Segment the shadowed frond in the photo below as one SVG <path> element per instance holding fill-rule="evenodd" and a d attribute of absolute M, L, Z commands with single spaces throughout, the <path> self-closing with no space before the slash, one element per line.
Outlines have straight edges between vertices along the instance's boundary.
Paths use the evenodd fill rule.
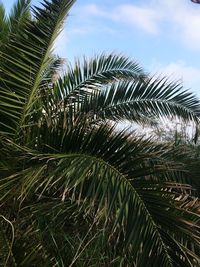
<path fill-rule="evenodd" d="M 6 40 L 9 29 L 8 25 L 8 21 L 6 16 L 5 9 L 2 2 L 0 2 L 0 50 L 2 46 L 2 45 L 4 42 Z"/>
<path fill-rule="evenodd" d="M 69 66 L 66 73 L 59 77 L 59 72 L 63 60 L 53 55 L 54 43 L 63 26 L 64 21 L 75 0 L 44 0 L 39 7 L 34 7 L 30 15 L 29 0 L 18 0 L 10 15 L 10 19 L 6 17 L 4 8 L 0 4 L 0 35 L 2 36 L 0 48 L 0 213 L 0 244 L 7 243 L 0 255 L 0 265 L 20 266 L 57 267 L 109 266 L 118 267 L 200 267 L 200 217 L 199 200 L 193 196 L 193 188 L 188 183 L 189 167 L 180 159 L 184 154 L 174 148 L 173 143 L 155 143 L 149 138 L 139 137 L 129 129 L 121 130 L 118 122 L 126 120 L 148 122 L 161 117 L 176 117 L 198 123 L 200 114 L 199 101 L 190 93 L 182 90 L 182 85 L 163 79 L 149 78 L 137 63 L 123 56 L 111 54 L 97 56 L 90 60 L 84 59 L 82 63 L 77 60 L 74 66 Z"/>
<path fill-rule="evenodd" d="M 197 258 L 190 255 L 199 248 L 199 216 L 194 211 L 195 204 L 185 209 L 180 198 L 183 192 L 191 189 L 187 186 L 176 182 L 170 182 L 170 177 L 178 180 L 179 169 L 165 159 L 165 154 L 160 153 L 161 149 L 149 141 L 138 140 L 123 132 L 113 133 L 113 127 L 103 126 L 97 128 L 89 129 L 79 124 L 64 132 L 63 137 L 59 136 L 59 130 L 51 130 L 45 135 L 44 147 L 40 132 L 41 143 L 39 145 L 41 152 L 21 148 L 22 154 L 17 158 L 24 158 L 27 163 L 24 169 L 12 175 L 1 180 L 0 184 L 1 196 L 6 189 L 5 199 L 16 197 L 11 192 L 15 192 L 17 198 L 25 201 L 34 195 L 39 199 L 50 196 L 64 201 L 70 198 L 72 202 L 84 205 L 88 202 L 88 209 L 94 210 L 97 217 L 100 217 L 102 221 L 105 215 L 104 228 L 110 227 L 110 239 L 115 238 L 115 249 L 121 244 L 123 259 L 125 254 L 140 266 L 146 266 L 146 261 L 153 267 L 160 263 L 164 266 L 176 266 L 177 259 L 187 266 L 197 266 Z M 190 245 L 190 240 L 193 244 L 193 249 Z M 188 216 L 187 222 L 183 219 Z M 189 264 L 190 260 L 193 265 Z"/>

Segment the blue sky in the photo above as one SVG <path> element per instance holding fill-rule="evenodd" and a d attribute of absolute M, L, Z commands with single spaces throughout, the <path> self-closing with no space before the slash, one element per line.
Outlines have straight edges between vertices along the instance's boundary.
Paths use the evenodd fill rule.
<path fill-rule="evenodd" d="M 56 52 L 60 55 L 72 61 L 75 57 L 88 56 L 103 52 L 110 52 L 121 53 L 135 59 L 149 72 L 153 73 L 168 75 L 173 79 L 180 79 L 184 81 L 185 88 L 189 88 L 200 97 L 200 5 L 194 4 L 188 0 L 77 0 L 75 4 L 72 8 L 64 29 L 56 44 Z M 16 1 L 12 0 L 2 0 L 8 11 L 12 5 Z M 38 5 L 39 0 L 32 0 L 32 3 Z"/>

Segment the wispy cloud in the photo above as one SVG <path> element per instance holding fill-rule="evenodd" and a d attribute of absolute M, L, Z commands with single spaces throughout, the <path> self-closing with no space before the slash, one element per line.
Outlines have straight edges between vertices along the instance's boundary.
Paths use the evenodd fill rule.
<path fill-rule="evenodd" d="M 113 10 L 111 15 L 110 16 L 112 19 L 120 23 L 124 23 L 132 27 L 137 27 L 149 33 L 155 34 L 158 33 L 159 29 L 158 25 L 161 18 L 162 18 L 161 15 L 151 8 L 140 7 L 133 5 L 125 5 L 125 4 L 117 7 Z"/>
<path fill-rule="evenodd" d="M 107 12 L 102 9 L 104 8 L 100 8 L 98 5 L 94 4 L 88 4 L 86 5 L 85 5 L 81 7 L 82 11 L 82 15 L 85 16 L 91 15 L 94 16 L 107 16 Z"/>
<path fill-rule="evenodd" d="M 174 77 L 176 79 L 180 79 L 186 82 L 191 84 L 198 81 L 199 83 L 200 81 L 200 69 L 195 67 L 186 65 L 186 63 L 184 62 L 180 62 L 173 62 L 165 66 L 160 68 L 160 71 L 166 75 Z"/>
<path fill-rule="evenodd" d="M 168 35 L 182 42 L 189 47 L 196 49 L 200 49 L 200 8 L 193 4 L 189 1 L 177 0 L 151 0 L 147 1 L 141 1 L 140 4 L 122 4 L 111 6 L 108 8 L 102 4 L 102 5 L 91 4 L 79 6 L 79 13 L 83 17 L 90 18 L 90 23 L 96 25 L 95 18 L 103 18 L 122 25 L 128 25 L 128 27 L 136 28 L 140 29 L 145 32 L 151 34 L 166 34 L 166 24 L 168 31 Z"/>
<path fill-rule="evenodd" d="M 140 28 L 147 32 L 154 34 L 158 32 L 158 28 L 159 23 L 158 23 L 161 18 L 160 14 L 157 13 L 153 8 L 147 7 L 148 8 L 138 6 L 131 4 L 121 4 L 109 9 L 103 6 L 99 6 L 95 4 L 88 4 L 79 7 L 79 13 L 81 13 L 81 16 L 86 18 L 90 17 L 90 19 L 94 21 L 94 17 L 101 17 L 117 23 L 124 24 L 125 24 L 131 27 L 135 27 Z"/>
<path fill-rule="evenodd" d="M 159 2 L 157 6 L 158 10 L 158 12 L 165 12 L 165 14 L 163 14 L 163 21 L 167 22 L 171 30 L 171 33 L 176 35 L 176 38 L 184 42 L 188 47 L 196 49 L 200 49 L 200 10 L 199 6 L 193 4 L 189 1 L 177 0 L 154 0 L 154 6 L 156 2 Z"/>
<path fill-rule="evenodd" d="M 199 95 L 200 73 L 200 68 L 195 67 L 190 65 L 188 65 L 183 61 L 178 61 L 176 62 L 170 62 L 169 64 L 165 65 L 155 62 L 150 66 L 151 71 L 157 75 L 155 76 L 165 76 L 170 78 L 171 80 L 180 81 L 183 83 L 184 87 L 189 88 L 193 88 L 195 92 Z"/>

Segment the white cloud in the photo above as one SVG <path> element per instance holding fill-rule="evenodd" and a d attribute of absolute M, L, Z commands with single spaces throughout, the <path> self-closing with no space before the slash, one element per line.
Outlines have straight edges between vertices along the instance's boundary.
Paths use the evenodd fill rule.
<path fill-rule="evenodd" d="M 86 16 L 90 15 L 99 16 L 106 16 L 106 12 L 105 12 L 99 7 L 95 4 L 88 4 L 84 6 L 82 6 L 82 13 L 83 11 L 82 15 L 86 15 Z"/>
<path fill-rule="evenodd" d="M 87 4 L 89 5 L 80 6 L 79 8 L 79 12 L 81 16 L 87 19 L 88 19 L 89 16 L 91 19 L 95 16 L 96 17 L 102 17 L 112 21 L 119 22 L 117 23 L 129 25 L 131 27 L 137 27 L 142 29 L 146 32 L 148 32 L 154 34 L 158 32 L 158 22 L 161 18 L 161 16 L 152 8 L 146 7 L 148 8 L 138 6 L 131 4 L 122 4 L 114 7 L 110 9 L 106 8 L 107 7 L 103 8 L 95 4 Z"/>
<path fill-rule="evenodd" d="M 152 18 L 153 22 L 158 24 L 154 27 L 157 27 L 159 31 L 172 37 L 173 38 L 182 42 L 189 47 L 195 49 L 200 49 L 200 6 L 194 4 L 190 1 L 176 0 L 153 0 L 149 2 L 147 8 L 149 12 L 153 10 L 155 13 L 159 14 L 159 19 Z M 167 34 L 166 32 L 166 24 L 168 29 Z"/>
<path fill-rule="evenodd" d="M 165 10 L 165 14 L 168 14 L 163 19 L 169 23 L 169 26 L 172 31 L 172 33 L 175 33 L 177 37 L 181 39 L 185 44 L 191 48 L 200 49 L 200 6 L 196 5 L 195 5 L 189 1 L 177 0 L 157 0 L 157 2 L 160 2 L 160 6 L 158 7 L 161 11 Z"/>
<path fill-rule="evenodd" d="M 158 33 L 158 29 L 159 29 L 158 25 L 161 18 L 160 14 L 158 13 L 154 10 L 150 8 L 140 7 L 138 7 L 134 5 L 124 5 L 117 6 L 114 11 L 111 15 L 112 19 L 121 23 L 125 23 L 129 25 L 130 26 L 135 26 L 142 29 L 147 32 L 150 33 L 154 34 Z"/>
<path fill-rule="evenodd" d="M 164 76 L 168 77 L 172 80 L 174 80 L 183 82 L 184 87 L 187 88 L 192 88 L 198 95 L 200 94 L 199 90 L 200 80 L 200 68 L 198 68 L 191 66 L 187 65 L 184 61 L 180 61 L 176 62 L 172 62 L 166 65 L 162 65 L 158 63 L 153 63 L 150 67 L 151 71 L 157 74 L 155 75 L 158 76 Z"/>
<path fill-rule="evenodd" d="M 181 79 L 190 83 L 192 83 L 195 81 L 200 81 L 200 69 L 191 66 L 187 66 L 184 62 L 178 62 L 176 63 L 171 63 L 161 68 L 161 72 L 173 77 L 176 79 Z"/>
<path fill-rule="evenodd" d="M 95 17 L 100 17 L 105 18 L 116 23 L 125 24 L 129 26 L 129 27 L 138 28 L 148 33 L 153 34 L 159 34 L 157 33 L 168 34 L 172 38 L 178 39 L 191 48 L 200 49 L 200 6 L 194 4 L 188 0 L 151 0 L 147 1 L 142 1 L 137 4 L 121 4 L 117 6 L 109 7 L 111 8 L 101 6 L 94 4 L 84 5 L 79 7 L 79 14 L 84 17 L 88 19 L 88 16 L 94 25 L 96 24 L 94 18 Z"/>

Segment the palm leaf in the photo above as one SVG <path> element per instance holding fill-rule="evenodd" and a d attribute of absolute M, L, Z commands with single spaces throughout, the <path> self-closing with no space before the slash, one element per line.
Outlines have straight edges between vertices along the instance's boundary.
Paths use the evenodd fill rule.
<path fill-rule="evenodd" d="M 198 123 L 200 111 L 198 99 L 191 93 L 182 90 L 182 85 L 174 82 L 170 82 L 166 79 L 157 80 L 153 79 L 137 79 L 133 73 L 130 81 L 130 72 L 126 78 L 126 69 L 123 77 L 119 69 L 120 78 L 116 80 L 111 81 L 111 77 L 109 73 L 111 70 L 107 70 L 106 77 L 100 73 L 90 77 L 83 77 L 84 69 L 81 71 L 79 64 L 77 72 L 71 72 L 58 80 L 53 89 L 47 92 L 43 97 L 44 109 L 49 120 L 60 119 L 66 117 L 70 120 L 69 116 L 77 116 L 74 114 L 87 114 L 93 123 L 104 120 L 123 121 L 127 120 L 133 122 L 149 124 L 155 123 L 155 118 L 166 117 L 178 117 L 186 121 L 192 120 Z M 99 63 L 95 60 L 87 65 L 91 66 L 99 66 Z"/>
<path fill-rule="evenodd" d="M 145 82 L 137 81 L 130 82 L 124 81 L 115 83 L 101 91 L 100 93 L 90 99 L 86 105 L 84 105 L 86 113 L 90 107 L 98 117 L 105 119 L 110 119 L 116 121 L 126 120 L 133 121 L 138 121 L 137 117 L 146 117 L 153 116 L 158 118 L 161 117 L 171 117 L 173 116 L 181 118 L 185 120 L 192 120 L 197 121 L 200 113 L 199 102 L 197 98 L 193 94 L 186 91 L 182 91 L 182 86 L 176 83 L 171 83 L 166 80 L 150 80 Z"/>
<path fill-rule="evenodd" d="M 41 83 L 45 74 L 45 70 L 52 62 L 52 50 L 54 42 L 61 30 L 66 16 L 70 8 L 74 2 L 73 0 L 52 0 L 51 2 L 45 1 L 43 4 L 44 9 L 39 8 L 35 8 L 33 12 L 34 20 L 36 21 L 29 20 L 21 31 L 19 39 L 14 37 L 6 47 L 6 52 L 1 55 L 2 63 L 1 68 L 3 72 L 0 87 L 2 105 L 1 112 L 1 122 L 2 128 L 6 127 L 5 131 L 9 131 L 18 135 L 21 130 L 22 126 L 26 123 L 26 119 L 31 116 L 31 110 L 33 110 L 36 96 L 39 91 Z"/>
<path fill-rule="evenodd" d="M 31 19 L 30 4 L 31 1 L 29 0 L 18 0 L 14 5 L 9 15 L 8 20 L 9 28 L 9 32 L 12 34 L 16 34 L 21 30 L 22 30 L 26 23 L 28 19 Z"/>
<path fill-rule="evenodd" d="M 9 30 L 8 23 L 6 15 L 5 9 L 2 3 L 0 1 L 0 48 L 6 39 L 7 37 L 7 35 Z"/>
<path fill-rule="evenodd" d="M 191 260 L 190 253 L 193 253 L 188 242 L 192 241 L 196 251 L 199 247 L 199 228 L 198 224 L 199 216 L 194 210 L 192 212 L 184 208 L 178 198 L 186 190 L 191 188 L 175 183 L 158 182 L 161 173 L 166 173 L 166 178 L 169 182 L 169 173 L 173 178 L 176 174 L 174 167 L 170 170 L 170 163 L 164 163 L 162 158 L 159 154 L 160 148 L 153 145 L 148 141 L 143 142 L 132 139 L 124 133 L 113 134 L 113 129 L 106 126 L 90 129 L 76 125 L 73 129 L 66 131 L 63 137 L 56 139 L 58 133 L 50 131 L 46 138 L 44 147 L 40 146 L 42 153 L 27 150 L 28 154 L 23 156 L 30 162 L 25 169 L 16 174 L 1 180 L 0 188 L 2 193 L 7 188 L 16 193 L 22 200 L 30 197 L 33 193 L 40 198 L 50 196 L 58 197 L 64 201 L 69 198 L 80 204 L 89 201 L 88 208 L 96 210 L 97 217 L 102 213 L 105 217 L 105 228 L 110 225 L 110 238 L 115 237 L 115 249 L 122 244 L 122 252 L 140 266 L 145 266 L 147 260 L 150 266 L 154 266 L 160 263 L 164 266 L 174 266 L 177 258 L 185 264 L 189 264 Z M 198 256 L 191 261 L 195 267 Z M 189 223 L 183 219 L 183 215 L 188 218 Z M 52 149 L 60 153 L 51 153 Z M 173 236 L 174 242 L 168 237 Z M 58 143 L 58 139 L 62 140 L 62 143 Z M 182 247 L 181 251 L 176 244 Z M 182 240 L 178 239 L 181 234 Z M 6 200 L 9 195 L 5 195 Z"/>
<path fill-rule="evenodd" d="M 144 79 L 146 76 L 144 72 L 140 66 L 135 62 L 123 56 L 111 54 L 109 55 L 102 54 L 93 58 L 88 61 L 85 57 L 82 65 L 80 61 L 76 61 L 73 69 L 69 64 L 67 73 L 62 77 L 54 87 L 55 94 L 59 95 L 59 100 L 65 98 L 69 99 L 86 94 L 87 96 L 87 92 L 99 91 L 102 87 L 102 85 L 107 84 L 116 80 L 121 79 L 135 79 L 137 80 Z"/>

